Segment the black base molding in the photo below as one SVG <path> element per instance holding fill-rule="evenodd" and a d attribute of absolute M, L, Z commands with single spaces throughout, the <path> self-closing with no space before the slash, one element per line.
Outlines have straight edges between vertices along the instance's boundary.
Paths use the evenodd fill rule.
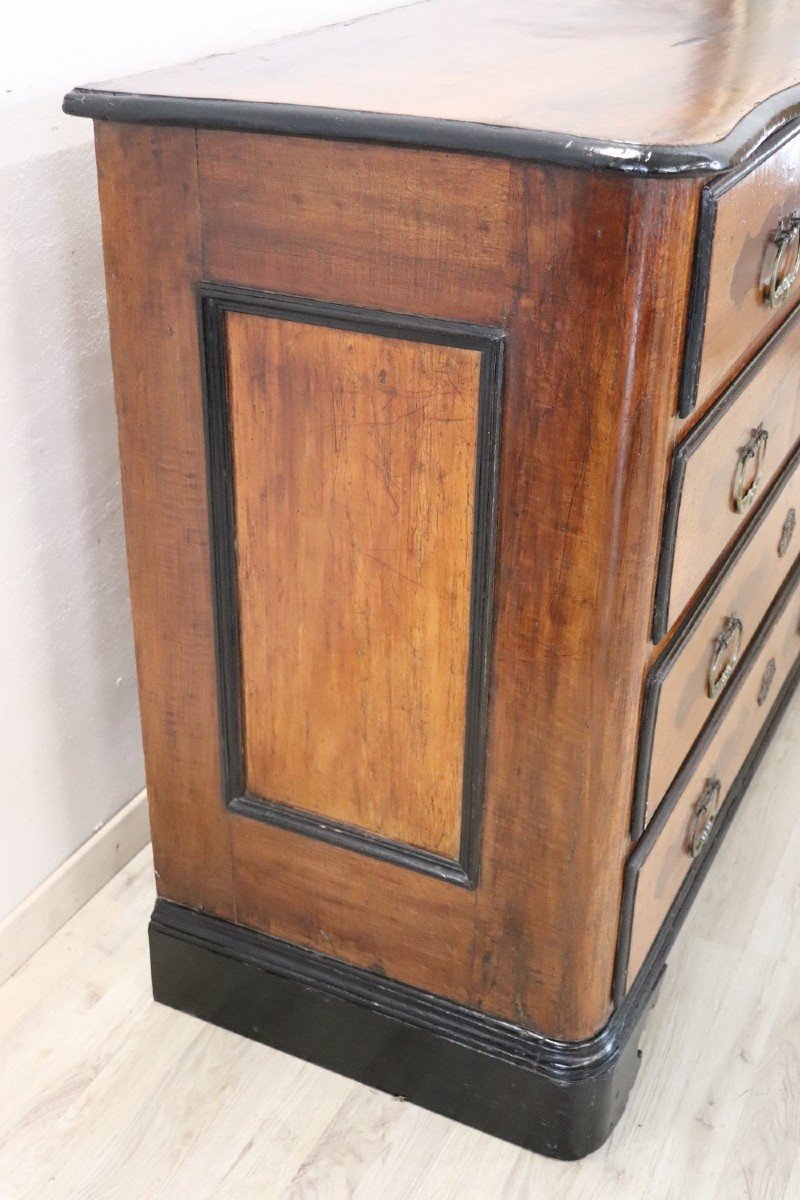
<path fill-rule="evenodd" d="M 662 972 L 661 965 L 649 972 L 603 1030 L 593 1038 L 577 1043 L 556 1042 L 501 1020 L 324 956 L 160 899 L 149 924 L 154 999 L 534 1151 L 562 1159 L 578 1159 L 602 1145 L 621 1115 L 639 1066 L 638 1036 Z"/>

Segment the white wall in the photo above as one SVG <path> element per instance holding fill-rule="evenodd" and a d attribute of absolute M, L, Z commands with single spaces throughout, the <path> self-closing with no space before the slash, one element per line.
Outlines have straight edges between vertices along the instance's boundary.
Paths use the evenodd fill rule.
<path fill-rule="evenodd" d="M 139 790 L 143 780 L 119 490 L 116 433 L 108 346 L 91 123 L 61 114 L 62 95 L 72 86 L 221 51 L 392 5 L 371 0 L 297 0 L 291 5 L 252 0 L 211 5 L 188 0 L 139 0 L 134 6 L 87 0 L 29 0 L 4 7 L 0 40 L 0 920 Z"/>

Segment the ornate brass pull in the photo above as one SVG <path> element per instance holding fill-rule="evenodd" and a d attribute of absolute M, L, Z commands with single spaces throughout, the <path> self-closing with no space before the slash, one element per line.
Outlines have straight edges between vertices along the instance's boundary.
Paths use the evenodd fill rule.
<path fill-rule="evenodd" d="M 764 463 L 769 434 L 763 425 L 759 425 L 740 453 L 733 484 L 733 501 L 736 512 L 741 514 L 747 511 L 757 496 L 762 479 Z M 751 482 L 746 485 L 746 476 L 750 462 L 754 463 Z"/>
<path fill-rule="evenodd" d="M 788 512 L 782 530 L 778 548 L 778 557 L 784 557 L 788 550 L 794 534 L 796 526 L 796 511 L 793 506 Z"/>
<path fill-rule="evenodd" d="M 762 298 L 765 305 L 773 309 L 778 307 L 786 300 L 800 273 L 800 213 L 794 211 L 787 217 L 782 218 L 766 247 L 762 273 Z"/>
<path fill-rule="evenodd" d="M 743 624 L 734 613 L 725 618 L 720 632 L 714 644 L 714 648 L 708 674 L 708 694 L 711 699 L 716 699 L 727 683 L 738 661 L 743 633 Z"/>
<path fill-rule="evenodd" d="M 712 776 L 706 783 L 696 805 L 689 831 L 688 848 L 693 859 L 698 857 L 707 844 L 719 811 L 721 794 L 721 782 L 716 776 Z"/>

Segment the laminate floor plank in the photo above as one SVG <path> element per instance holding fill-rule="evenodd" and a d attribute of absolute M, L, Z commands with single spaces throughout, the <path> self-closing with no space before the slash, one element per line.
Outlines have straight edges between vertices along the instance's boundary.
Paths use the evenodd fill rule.
<path fill-rule="evenodd" d="M 0 989 L 0 1200 L 496 1200 L 800 1200 L 800 696 L 789 708 L 670 958 L 668 972 L 643 1038 L 644 1064 L 619 1127 L 602 1150 L 579 1163 L 563 1164 L 541 1158 L 265 1047 L 152 1003 L 145 928 L 153 900 L 152 857 L 145 850 Z"/>

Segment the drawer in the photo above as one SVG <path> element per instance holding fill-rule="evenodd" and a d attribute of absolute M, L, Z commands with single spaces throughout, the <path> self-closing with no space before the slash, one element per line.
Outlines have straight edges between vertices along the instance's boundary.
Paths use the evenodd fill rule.
<path fill-rule="evenodd" d="M 690 303 L 679 414 L 686 417 L 697 405 L 703 406 L 726 385 L 779 325 L 800 297 L 800 278 L 796 274 L 800 232 L 800 135 L 795 131 L 783 133 L 743 169 L 730 173 L 703 188 L 696 247 L 694 283 Z"/>
<path fill-rule="evenodd" d="M 632 984 L 690 872 L 699 871 L 712 838 L 713 825 L 722 807 L 740 793 L 747 780 L 750 755 L 758 752 L 760 732 L 766 733 L 770 716 L 781 712 L 783 699 L 781 692 L 800 656 L 800 565 L 799 561 L 775 602 L 769 618 L 752 643 L 738 677 L 719 702 L 705 733 L 682 767 L 660 809 L 626 865 L 615 990 L 618 1000 Z"/>
<path fill-rule="evenodd" d="M 800 542 L 797 526 L 800 512 L 800 448 L 792 456 L 765 501 L 740 538 L 731 557 L 650 670 L 646 685 L 634 802 L 633 832 L 636 837 L 655 811 L 680 766 L 712 712 L 763 619 L 775 595 L 792 567 Z"/>
<path fill-rule="evenodd" d="M 653 639 L 657 644 L 685 610 L 701 583 L 747 522 L 800 437 L 800 308 L 772 339 L 708 414 L 674 451 L 669 482 L 653 624 Z"/>

